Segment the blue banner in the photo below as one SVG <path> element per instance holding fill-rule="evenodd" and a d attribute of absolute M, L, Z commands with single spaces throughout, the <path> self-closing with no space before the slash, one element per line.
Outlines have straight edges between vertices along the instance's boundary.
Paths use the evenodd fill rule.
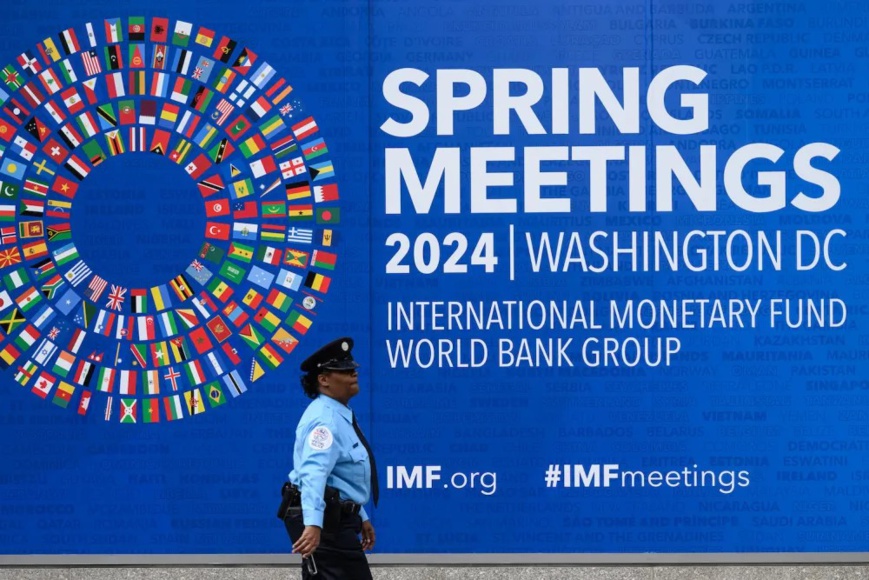
<path fill-rule="evenodd" d="M 623 2 L 613 5 L 375 2 L 179 6 L 171 2 L 9 7 L 0 28 L 0 328 L 1 554 L 285 554 L 290 544 L 273 513 L 291 462 L 295 426 L 306 404 L 297 366 L 314 349 L 340 335 L 354 336 L 363 392 L 352 401 L 376 454 L 382 493 L 373 515 L 379 554 L 847 552 L 865 551 L 867 372 L 866 223 L 867 41 L 864 3 Z"/>

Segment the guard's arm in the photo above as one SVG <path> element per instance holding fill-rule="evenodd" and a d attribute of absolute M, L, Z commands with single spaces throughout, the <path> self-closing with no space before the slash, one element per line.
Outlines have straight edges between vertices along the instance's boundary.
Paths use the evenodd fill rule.
<path fill-rule="evenodd" d="M 322 528 L 325 509 L 324 493 L 327 480 L 338 459 L 338 450 L 334 437 L 332 425 L 320 422 L 311 424 L 306 431 L 301 453 L 301 462 L 297 469 L 302 495 L 303 523 L 307 526 L 315 526 Z"/>

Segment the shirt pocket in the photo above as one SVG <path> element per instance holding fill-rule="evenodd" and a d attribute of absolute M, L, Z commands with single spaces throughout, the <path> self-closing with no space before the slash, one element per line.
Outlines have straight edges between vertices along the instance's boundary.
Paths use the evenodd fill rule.
<path fill-rule="evenodd" d="M 370 467 L 368 454 L 364 447 L 360 443 L 358 446 L 350 449 L 349 454 L 352 464 L 354 481 L 363 488 L 367 488 L 370 484 Z"/>

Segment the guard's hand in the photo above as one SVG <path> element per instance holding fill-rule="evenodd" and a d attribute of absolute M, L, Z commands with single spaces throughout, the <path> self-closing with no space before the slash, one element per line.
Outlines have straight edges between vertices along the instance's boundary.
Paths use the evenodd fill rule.
<path fill-rule="evenodd" d="M 316 526 L 305 526 L 302 534 L 297 541 L 293 544 L 293 548 L 292 552 L 301 554 L 303 558 L 306 558 L 312 554 L 316 549 L 319 546 L 321 534 L 321 528 Z"/>
<path fill-rule="evenodd" d="M 369 550 L 373 548 L 376 540 L 375 531 L 373 526 L 369 520 L 362 522 L 361 529 L 361 545 L 364 550 Z"/>

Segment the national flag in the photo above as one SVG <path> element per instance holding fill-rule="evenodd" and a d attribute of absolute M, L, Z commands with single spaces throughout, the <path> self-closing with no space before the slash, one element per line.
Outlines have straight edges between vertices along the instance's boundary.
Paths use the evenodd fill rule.
<path fill-rule="evenodd" d="M 267 303 L 274 308 L 285 313 L 293 301 L 284 293 L 279 290 L 272 288 L 266 298 Z"/>
<path fill-rule="evenodd" d="M 160 17 L 153 17 L 151 23 L 151 31 L 150 38 L 151 42 L 164 43 L 168 42 L 168 30 L 169 22 L 168 18 Z"/>
<path fill-rule="evenodd" d="M 189 110 L 185 110 L 180 121 L 175 128 L 175 131 L 188 137 L 193 137 L 197 126 L 201 118 L 193 113 Z"/>
<path fill-rule="evenodd" d="M 70 60 L 68 59 L 64 59 L 59 67 L 59 73 L 62 78 L 62 84 L 70 85 L 75 83 L 78 81 L 77 74 Z M 96 79 L 91 79 L 87 81 L 82 82 L 86 87 L 86 93 L 88 93 L 88 99 L 90 104 L 94 104 L 96 101 L 96 96 L 92 89 L 96 83 Z M 88 83 L 93 83 L 91 84 L 88 88 Z"/>
<path fill-rule="evenodd" d="M 288 201 L 300 200 L 311 196 L 311 188 L 307 181 L 300 182 L 289 183 L 285 185 L 286 193 L 286 197 Z"/>
<path fill-rule="evenodd" d="M 251 78 L 254 85 L 261 89 L 275 76 L 275 70 L 267 63 L 262 63 L 254 72 Z M 278 104 L 292 89 L 292 87 L 286 86 L 282 91 L 278 92 L 270 90 L 266 93 L 274 104 Z"/>
<path fill-rule="evenodd" d="M 34 306 L 43 300 L 42 296 L 40 294 L 36 289 L 37 288 L 31 286 L 25 290 L 22 294 L 15 298 L 15 301 L 22 312 L 26 313 Z"/>
<path fill-rule="evenodd" d="M 334 176 L 334 169 L 331 161 L 325 161 L 320 163 L 310 165 L 308 170 L 311 177 L 312 181 L 316 181 Z"/>
<path fill-rule="evenodd" d="M 131 70 L 129 73 L 129 82 L 128 80 L 129 93 L 131 96 L 136 95 L 144 95 L 148 94 L 146 83 L 146 72 L 142 70 Z"/>
<path fill-rule="evenodd" d="M 145 125 L 154 125 L 156 122 L 157 106 L 157 102 L 152 100 L 144 100 L 140 102 L 139 111 L 139 123 Z"/>
<path fill-rule="evenodd" d="M 16 180 L 22 180 L 26 170 L 27 166 L 26 164 L 11 158 L 0 159 L 0 173 Z"/>
<path fill-rule="evenodd" d="M 100 125 L 103 130 L 117 127 L 119 123 L 117 115 L 112 104 L 108 103 L 97 107 L 97 115 Z"/>
<path fill-rule="evenodd" d="M 193 292 L 189 283 L 182 273 L 170 281 L 169 285 L 178 297 L 181 302 L 193 296 Z"/>
<path fill-rule="evenodd" d="M 133 365 L 137 365 L 143 368 L 147 367 L 147 361 L 148 349 L 147 345 L 143 344 L 132 344 L 130 348 L 134 361 Z"/>
<path fill-rule="evenodd" d="M 57 345 L 47 338 L 41 341 L 34 352 L 33 359 L 38 364 L 47 366 L 49 362 L 57 350 Z"/>
<path fill-rule="evenodd" d="M 205 403 L 198 388 L 194 388 L 184 393 L 184 397 L 186 402 L 186 407 L 190 416 L 203 413 L 206 411 Z M 205 381 L 204 380 L 194 384 L 200 384 Z"/>
<path fill-rule="evenodd" d="M 153 364 L 154 366 L 159 367 L 168 365 L 170 363 L 169 356 L 169 350 L 166 341 L 159 341 L 151 344 L 150 348 Z"/>
<path fill-rule="evenodd" d="M 153 72 L 151 86 L 149 93 L 151 96 L 163 98 L 166 96 L 169 82 L 167 74 L 162 72 Z"/>
<path fill-rule="evenodd" d="M 114 110 L 103 107 L 98 108 L 98 114 L 104 116 L 111 126 L 122 125 L 131 125 L 136 123 L 136 103 L 132 100 L 122 100 L 118 102 L 118 115 L 116 120 L 114 117 Z M 153 101 L 142 101 L 140 106 L 144 109 L 150 105 L 155 106 Z M 109 111 L 112 115 L 106 115 Z"/>
<path fill-rule="evenodd" d="M 254 137 L 250 138 L 243 144 L 238 147 L 245 155 L 245 157 L 249 157 L 266 147 L 265 142 L 258 133 Z M 235 140 L 248 130 L 251 126 L 248 120 L 241 116 L 230 122 L 228 131 L 231 138 Z"/>
<path fill-rule="evenodd" d="M 251 178 L 247 178 L 232 183 L 232 187 L 230 191 L 233 199 L 240 199 L 253 194 L 254 190 L 253 184 Z"/>
<path fill-rule="evenodd" d="M 121 135 L 119 129 L 105 133 L 105 137 L 109 153 L 114 156 L 124 153 L 126 149 Z"/>
<path fill-rule="evenodd" d="M 159 423 L 159 398 L 141 399 L 141 415 L 144 423 Z"/>
<path fill-rule="evenodd" d="M 193 346 L 199 354 L 203 354 L 213 348 L 213 344 L 206 334 L 204 329 L 200 327 L 194 330 L 189 333 L 190 339 L 193 344 Z"/>
<path fill-rule="evenodd" d="M 110 98 L 114 99 L 126 96 L 122 73 L 116 72 L 105 76 L 107 90 Z"/>
<path fill-rule="evenodd" d="M 7 289 L 12 290 L 19 288 L 29 282 L 29 277 L 24 268 L 18 268 L 8 273 L 3 276 L 3 281 Z M 11 299 L 5 291 L 0 291 L 0 311 L 4 310 L 11 305 Z"/>
<path fill-rule="evenodd" d="M 150 149 L 151 152 L 161 155 L 166 155 L 171 134 L 161 129 L 157 129 L 154 133 L 154 137 L 151 144 Z"/>
<path fill-rule="evenodd" d="M 292 329 L 301 334 L 305 334 L 312 325 L 312 320 L 303 314 L 295 310 L 293 310 L 287 318 L 286 322 Z"/>
<path fill-rule="evenodd" d="M 211 73 L 214 69 L 214 61 L 204 56 L 201 55 L 191 75 L 192 78 L 204 84 L 207 83 L 211 75 Z"/>
<path fill-rule="evenodd" d="M 207 238 L 221 240 L 229 240 L 230 232 L 229 225 L 227 224 L 215 222 L 206 222 L 206 228 L 205 237 Z"/>
<path fill-rule="evenodd" d="M 189 73 L 193 55 L 190 51 L 183 49 L 175 50 L 175 55 L 173 61 L 172 70 L 179 75 L 186 75 Z"/>
<path fill-rule="evenodd" d="M 145 39 L 145 34 L 146 30 L 144 17 L 138 16 L 128 17 L 128 40 L 132 42 L 143 42 Z"/>
<path fill-rule="evenodd" d="M 269 246 L 258 246 L 256 259 L 264 263 L 276 266 L 280 264 L 282 256 L 282 252 L 280 249 Z"/>
<path fill-rule="evenodd" d="M 245 75 L 249 72 L 258 55 L 248 48 L 243 48 L 236 58 L 232 65 L 233 69 L 242 74 Z"/>
<path fill-rule="evenodd" d="M 215 175 L 203 179 L 197 182 L 197 186 L 202 196 L 207 197 L 215 193 L 224 189 L 225 185 L 222 179 L 219 175 Z"/>
<path fill-rule="evenodd" d="M 271 340 L 286 353 L 291 354 L 298 342 L 298 340 L 288 332 L 288 331 L 281 327 L 276 330 Z"/>
<path fill-rule="evenodd" d="M 129 127 L 129 149 L 131 152 L 140 151 L 147 151 L 147 135 L 146 128 L 142 127 Z"/>
<path fill-rule="evenodd" d="M 219 344 L 222 343 L 232 335 L 232 331 L 224 321 L 221 316 L 216 316 L 207 322 L 207 327 Z"/>
<path fill-rule="evenodd" d="M 228 88 L 232 85 L 237 74 L 236 72 L 225 66 L 220 73 L 221 74 L 216 75 L 212 85 L 214 89 L 224 94 Z"/>
<path fill-rule="evenodd" d="M 311 244 L 313 239 L 313 230 L 304 228 L 290 227 L 287 232 L 287 237 L 286 241 L 289 243 L 304 243 Z"/>
<path fill-rule="evenodd" d="M 56 62 L 60 59 L 60 54 L 52 38 L 46 38 L 40 43 L 38 43 L 37 47 L 45 63 L 50 65 L 51 63 Z"/>
<path fill-rule="evenodd" d="M 80 181 L 86 177 L 91 172 L 91 168 L 82 160 L 75 155 L 71 155 L 63 165 L 65 167 Z"/>
<path fill-rule="evenodd" d="M 253 350 L 259 347 L 264 341 L 264 335 L 257 330 L 252 324 L 249 324 L 238 331 L 238 335 L 243 341 L 243 342 Z"/>
<path fill-rule="evenodd" d="M 184 337 L 181 336 L 169 341 L 169 347 L 175 362 L 180 363 L 189 359 L 189 348 Z"/>
<path fill-rule="evenodd" d="M 209 318 L 217 309 L 217 307 L 205 291 L 203 291 L 197 296 L 192 299 L 193 304 L 197 311 L 205 318 Z"/>
<path fill-rule="evenodd" d="M 71 353 L 66 350 L 61 350 L 57 358 L 54 363 L 52 370 L 59 375 L 66 378 L 76 362 L 76 357 Z"/>
<path fill-rule="evenodd" d="M 60 90 L 63 85 L 63 83 L 54 70 L 49 68 L 39 74 L 40 81 L 43 86 L 50 94 L 54 94 Z"/>
<path fill-rule="evenodd" d="M 97 122 L 90 111 L 86 111 L 77 117 L 76 120 L 78 126 L 86 137 L 94 137 L 99 131 Z M 89 159 L 93 159 L 92 155 L 88 155 Z M 92 164 L 96 165 L 97 164 L 92 161 Z M 87 147 L 89 143 L 84 146 Z M 99 148 L 98 144 L 96 148 Z"/>
<path fill-rule="evenodd" d="M 203 390 L 207 393 L 209 405 L 214 408 L 225 403 L 226 399 L 218 381 L 213 381 L 205 386 Z M 217 373 L 218 375 L 223 373 Z"/>
<path fill-rule="evenodd" d="M 231 55 L 235 48 L 237 43 L 233 40 L 225 36 L 223 36 L 216 46 L 213 57 L 224 63 L 229 63 L 231 59 Z"/>
<path fill-rule="evenodd" d="M 335 201 L 339 199 L 337 184 L 328 184 L 326 185 L 319 185 L 314 187 L 314 198 L 317 203 Z"/>
<path fill-rule="evenodd" d="M 189 95 L 193 85 L 192 81 L 183 77 L 178 77 L 175 81 L 170 97 L 171 100 L 184 104 L 186 104 L 188 96 Z"/>
<path fill-rule="evenodd" d="M 31 77 L 38 73 L 42 70 L 41 65 L 34 55 L 28 50 L 19 55 L 16 60 L 19 65 L 28 77 Z"/>
<path fill-rule="evenodd" d="M 41 285 L 41 291 L 44 296 L 50 300 L 53 300 L 58 291 L 63 285 L 63 281 L 59 274 L 56 274 Z"/>
<path fill-rule="evenodd" d="M 246 385 L 237 370 L 233 370 L 222 377 L 222 379 L 226 388 L 234 398 L 239 396 L 247 391 Z"/>
<path fill-rule="evenodd" d="M 56 382 L 56 378 L 48 373 L 43 371 L 36 380 L 31 390 L 31 392 L 44 399 L 47 397 Z"/>
<path fill-rule="evenodd" d="M 167 45 L 157 44 L 153 48 L 151 63 L 151 67 L 158 70 L 165 70 L 167 63 L 166 56 L 168 49 Z"/>
<path fill-rule="evenodd" d="M 277 166 L 273 157 L 268 156 L 249 163 L 250 168 L 254 178 L 257 179 L 263 177 L 269 173 L 277 171 Z M 238 147 L 242 149 L 244 143 Z"/>
<path fill-rule="evenodd" d="M 283 179 L 290 179 L 296 176 L 304 174 L 307 171 L 302 157 L 297 157 L 283 161 L 279 165 Z"/>
<path fill-rule="evenodd" d="M 264 364 L 274 371 L 283 361 L 283 357 L 277 351 L 272 344 L 266 342 L 256 354 Z"/>
<path fill-rule="evenodd" d="M 232 296 L 233 290 L 226 282 L 215 277 L 208 285 L 208 289 L 219 301 L 225 302 Z"/>
<path fill-rule="evenodd" d="M 126 288 L 112 284 L 110 293 L 109 293 L 105 307 L 112 310 L 121 311 L 127 290 Z"/>
<path fill-rule="evenodd" d="M 122 46 L 118 44 L 115 44 L 104 47 L 104 62 L 106 66 L 106 70 L 117 70 L 123 68 Z"/>
<path fill-rule="evenodd" d="M 295 267 L 306 268 L 308 263 L 309 253 L 304 251 L 298 250 L 291 248 L 287 248 L 285 253 L 284 264 Z"/>
<path fill-rule="evenodd" d="M 301 145 L 302 151 L 306 160 L 314 159 L 329 152 L 324 140 L 319 138 Z"/>
<path fill-rule="evenodd" d="M 186 47 L 188 45 L 192 31 L 192 23 L 178 20 L 176 23 L 172 39 L 172 43 L 178 46 Z"/>
<path fill-rule="evenodd" d="M 276 137 L 285 131 L 286 127 L 279 115 L 276 115 L 263 122 L 260 126 L 260 130 L 264 137 L 269 141 Z M 272 143 L 272 148 L 275 152 L 282 151 L 286 148 L 292 146 L 293 149 L 297 148 L 295 144 L 292 140 L 292 137 L 288 135 L 286 138 L 290 140 L 289 142 L 283 142 L 279 147 L 275 147 L 276 143 Z"/>
<path fill-rule="evenodd" d="M 147 296 L 147 290 L 143 289 L 130 289 L 130 307 L 132 313 L 143 313 L 147 312 L 148 303 Z"/>
<path fill-rule="evenodd" d="M 166 284 L 155 286 L 150 289 L 156 311 L 161 311 L 172 306 L 172 301 Z"/>
<path fill-rule="evenodd" d="M 241 262 L 248 263 L 252 260 L 254 247 L 234 241 L 230 245 L 227 256 Z"/>
<path fill-rule="evenodd" d="M 80 259 L 63 277 L 73 286 L 77 286 L 87 278 L 92 272 L 90 268 Z"/>
<path fill-rule="evenodd" d="M 161 111 L 158 123 L 159 125 L 168 129 L 172 129 L 177 121 L 179 111 L 179 107 L 166 102 Z"/>
<path fill-rule="evenodd" d="M 296 139 L 300 140 L 306 138 L 314 133 L 319 129 L 313 117 L 309 117 L 291 127 Z"/>
<path fill-rule="evenodd" d="M 168 311 L 161 313 L 158 318 L 162 334 L 165 337 L 170 337 L 176 335 L 178 332 L 177 325 L 174 314 L 170 309 Z"/>
<path fill-rule="evenodd" d="M 196 35 L 195 40 L 196 43 L 206 47 L 210 48 L 213 42 L 215 33 L 211 30 L 203 27 L 200 27 Z"/>
<path fill-rule="evenodd" d="M 319 292 L 325 293 L 327 292 L 331 281 L 330 277 L 313 272 L 309 272 L 304 282 L 305 286 Z"/>
<path fill-rule="evenodd" d="M 15 344 L 24 351 L 25 351 L 37 341 L 41 337 L 39 332 L 32 324 L 27 324 L 21 331 L 18 336 L 14 340 Z"/>
<path fill-rule="evenodd" d="M 165 414 L 168 421 L 180 420 L 184 417 L 182 409 L 181 396 L 179 395 L 174 395 L 172 396 L 163 398 Z"/>
<path fill-rule="evenodd" d="M 307 221 L 313 217 L 313 205 L 309 204 L 301 204 L 297 205 L 292 205 L 288 206 L 287 211 L 288 219 L 291 221 L 298 221 L 296 220 Z"/>
<path fill-rule="evenodd" d="M 64 381 L 60 381 L 52 401 L 56 405 L 62 408 L 67 408 L 68 405 L 75 391 L 75 387 L 72 385 Z"/>
<path fill-rule="evenodd" d="M 190 107 L 196 111 L 203 112 L 207 110 L 214 94 L 213 92 L 205 86 L 200 86 L 194 94 L 190 102 Z"/>
<path fill-rule="evenodd" d="M 77 413 L 80 415 L 85 415 L 89 407 L 90 402 L 91 398 L 91 391 L 83 391 L 78 407 Z"/>
<path fill-rule="evenodd" d="M 312 266 L 330 270 L 334 270 L 337 258 L 336 254 L 329 252 L 315 249 L 313 252 L 311 264 Z"/>
<path fill-rule="evenodd" d="M 138 409 L 138 399 L 121 398 L 120 401 L 121 405 L 120 410 L 121 415 L 119 421 L 121 424 L 132 424 L 137 423 Z"/>
<path fill-rule="evenodd" d="M 112 18 L 110 19 L 105 19 L 104 24 L 105 34 L 107 43 L 120 43 L 123 39 L 120 20 L 119 18 Z"/>
<path fill-rule="evenodd" d="M 73 28 L 69 28 L 58 34 L 61 46 L 66 54 L 69 55 L 80 51 L 81 47 L 74 29 Z"/>
<path fill-rule="evenodd" d="M 202 363 L 197 360 L 188 361 L 182 365 L 184 368 L 184 372 L 187 376 L 187 379 L 191 385 L 200 385 L 205 382 L 205 371 L 202 367 Z"/>
<path fill-rule="evenodd" d="M 191 143 L 182 138 L 177 143 L 175 147 L 169 155 L 169 159 L 176 163 L 180 165 L 183 161 L 186 156 L 189 152 L 191 148 Z"/>
<path fill-rule="evenodd" d="M 185 166 L 185 171 L 194 179 L 198 179 L 208 170 L 213 166 L 205 154 L 200 153 L 196 158 Z"/>
<path fill-rule="evenodd" d="M 281 321 L 279 318 L 266 307 L 261 307 L 254 316 L 254 320 L 264 328 L 269 331 L 273 332 L 277 328 Z"/>
<path fill-rule="evenodd" d="M 95 50 L 90 50 L 82 53 L 82 61 L 86 72 L 86 76 L 90 77 L 98 74 L 102 72 L 102 67 L 101 62 Z"/>
<path fill-rule="evenodd" d="M 116 373 L 116 369 L 109 367 L 103 367 L 100 367 L 97 377 L 97 389 L 102 392 L 111 393 L 113 391 Z"/>
<path fill-rule="evenodd" d="M 340 219 L 340 208 L 336 207 L 332 208 L 324 208 L 318 207 L 316 211 L 316 224 L 330 224 L 339 223 Z"/>
<path fill-rule="evenodd" d="M 160 391 L 160 371 L 156 370 L 143 370 L 141 373 L 141 381 L 143 394 L 150 395 L 159 395 Z M 172 371 L 171 366 L 169 371 Z"/>
<path fill-rule="evenodd" d="M 189 329 L 196 327 L 199 323 L 199 320 L 194 310 L 189 308 L 179 308 L 175 310 L 175 312 L 184 328 Z"/>
<path fill-rule="evenodd" d="M 259 121 L 272 107 L 265 96 L 260 96 L 249 106 L 245 113 L 252 122 Z"/>

